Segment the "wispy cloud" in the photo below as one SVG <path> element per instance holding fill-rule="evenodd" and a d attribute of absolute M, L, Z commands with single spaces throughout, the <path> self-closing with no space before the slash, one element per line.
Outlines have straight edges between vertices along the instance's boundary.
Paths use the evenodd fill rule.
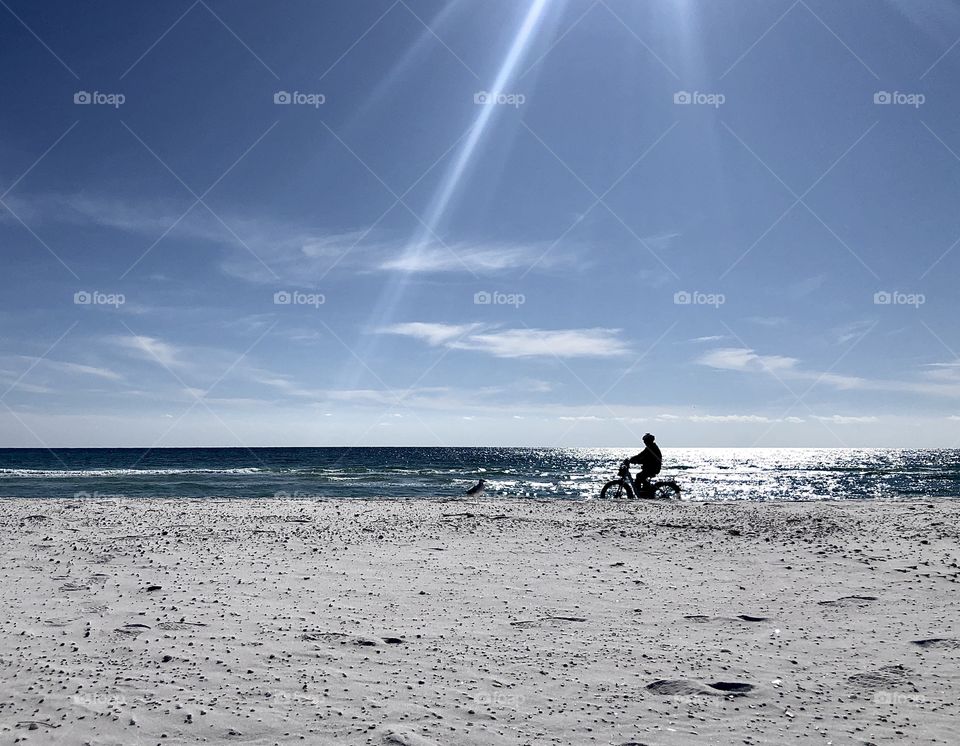
<path fill-rule="evenodd" d="M 229 229 L 205 210 L 198 207 L 183 217 L 184 205 L 161 201 L 133 202 L 102 196 L 51 194 L 32 198 L 9 199 L 17 212 L 34 220 L 44 219 L 64 223 L 104 227 L 141 235 L 151 243 L 170 231 L 168 241 L 183 237 L 214 243 L 228 249 L 220 268 L 228 275 L 251 282 L 277 283 L 277 279 L 298 286 L 312 286 L 335 268 L 356 271 L 399 271 L 411 273 L 465 273 L 482 274 L 535 266 L 542 268 L 569 262 L 571 258 L 556 250 L 543 259 L 546 244 L 507 245 L 488 242 L 453 242 L 448 246 L 429 244 L 411 249 L 406 237 L 363 228 L 354 230 L 333 230 L 256 216 L 223 214 Z"/>
<path fill-rule="evenodd" d="M 65 361 L 29 355 L 14 355 L 3 359 L 11 361 L 17 361 L 17 365 L 27 365 L 38 370 L 45 370 L 62 373 L 72 376 L 78 375 L 95 377 L 112 381 L 122 381 L 124 376 L 112 369 L 69 361 Z M 0 376 L 11 371 L 0 370 Z"/>
<path fill-rule="evenodd" d="M 866 320 L 849 323 L 839 326 L 831 330 L 832 335 L 834 336 L 838 344 L 845 344 L 861 337 L 875 326 L 875 322 Z"/>
<path fill-rule="evenodd" d="M 535 265 L 545 267 L 558 263 L 559 257 L 552 253 L 544 257 L 545 247 L 537 245 L 516 246 L 482 245 L 462 245 L 430 247 L 414 251 L 406 251 L 399 256 L 385 259 L 378 265 L 380 270 L 431 273 L 468 271 L 478 274 L 496 272 L 509 269 L 526 268 Z"/>
<path fill-rule="evenodd" d="M 70 374 L 77 374 L 97 377 L 113 381 L 118 381 L 123 380 L 123 376 L 115 371 L 110 369 L 72 362 L 44 359 L 43 362 L 45 366 Z"/>
<path fill-rule="evenodd" d="M 797 358 L 769 355 L 759 355 L 753 349 L 728 347 L 714 349 L 701 356 L 698 361 L 702 365 L 722 370 L 751 371 L 780 372 L 795 369 L 798 362 Z"/>
<path fill-rule="evenodd" d="M 456 349 L 483 352 L 499 358 L 549 357 L 564 358 L 591 357 L 612 357 L 626 354 L 629 350 L 627 344 L 619 338 L 620 329 L 596 328 L 553 330 L 529 329 L 481 330 L 481 324 L 453 325 L 438 323 L 410 322 L 383 327 L 379 331 L 383 333 L 409 336 L 423 340 L 434 346 L 443 345 Z"/>
<path fill-rule="evenodd" d="M 680 238 L 682 234 L 678 232 L 672 232 L 668 231 L 653 235 L 647 236 L 643 238 L 643 243 L 656 251 L 661 251 L 670 249 L 676 240 Z"/>
<path fill-rule="evenodd" d="M 798 359 L 792 357 L 775 355 L 761 355 L 748 348 L 718 348 L 708 352 L 697 359 L 697 363 L 714 369 L 747 373 L 764 373 L 782 381 L 806 381 L 818 385 L 822 384 L 840 390 L 853 390 L 909 393 L 960 398 L 960 382 L 951 376 L 938 375 L 937 371 L 926 371 L 927 381 L 919 380 L 910 381 L 868 378 L 802 368 Z M 936 364 L 950 369 L 953 364 Z"/>
<path fill-rule="evenodd" d="M 723 415 L 691 415 L 686 419 L 691 422 L 704 423 L 770 423 L 782 420 L 760 415 L 734 414 L 725 414 Z"/>
<path fill-rule="evenodd" d="M 834 414 L 829 416 L 814 416 L 814 418 L 820 421 L 838 425 L 859 424 L 865 424 L 874 423 L 879 421 L 876 416 L 853 416 Z"/>
<path fill-rule="evenodd" d="M 783 291 L 786 297 L 795 300 L 801 300 L 820 289 L 825 282 L 826 276 L 822 274 L 813 277 L 805 278 L 788 285 Z"/>
<path fill-rule="evenodd" d="M 424 341 L 433 346 L 451 343 L 469 332 L 481 327 L 483 325 L 477 324 L 453 325 L 441 323 L 418 322 L 397 323 L 378 330 L 382 333 L 413 337 Z"/>
<path fill-rule="evenodd" d="M 960 362 L 950 362 L 946 363 L 935 363 L 925 366 L 928 370 L 924 370 L 924 376 L 930 380 L 947 383 L 960 383 Z"/>
<path fill-rule="evenodd" d="M 167 367 L 174 368 L 183 366 L 185 362 L 182 358 L 182 352 L 177 346 L 153 337 L 138 335 L 118 336 L 112 338 L 114 343 L 141 358 L 162 364 Z"/>
<path fill-rule="evenodd" d="M 757 325 L 772 328 L 776 328 L 787 325 L 789 323 L 789 319 L 779 316 L 750 316 L 746 320 Z"/>

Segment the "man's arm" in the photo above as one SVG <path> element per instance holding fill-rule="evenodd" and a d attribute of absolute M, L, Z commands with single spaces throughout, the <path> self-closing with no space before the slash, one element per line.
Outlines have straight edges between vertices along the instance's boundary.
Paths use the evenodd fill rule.
<path fill-rule="evenodd" d="M 643 452 L 641 452 L 632 457 L 628 459 L 628 462 L 632 464 L 642 464 L 643 462 L 642 455 L 643 457 Z"/>

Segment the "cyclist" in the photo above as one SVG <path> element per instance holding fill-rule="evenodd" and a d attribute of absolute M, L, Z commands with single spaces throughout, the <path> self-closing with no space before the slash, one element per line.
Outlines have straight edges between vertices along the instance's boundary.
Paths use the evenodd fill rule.
<path fill-rule="evenodd" d="M 629 464 L 641 464 L 641 469 L 635 479 L 635 488 L 638 496 L 650 488 L 649 482 L 650 478 L 660 473 L 662 465 L 662 456 L 660 448 L 656 444 L 654 435 L 647 433 L 642 438 L 645 448 L 639 453 L 629 459 Z"/>

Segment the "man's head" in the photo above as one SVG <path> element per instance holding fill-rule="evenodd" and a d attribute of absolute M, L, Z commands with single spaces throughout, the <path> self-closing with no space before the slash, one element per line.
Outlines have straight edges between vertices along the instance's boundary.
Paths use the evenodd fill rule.
<path fill-rule="evenodd" d="M 644 444 L 648 445 L 653 444 L 655 440 L 655 436 L 647 432 L 642 438 Z"/>

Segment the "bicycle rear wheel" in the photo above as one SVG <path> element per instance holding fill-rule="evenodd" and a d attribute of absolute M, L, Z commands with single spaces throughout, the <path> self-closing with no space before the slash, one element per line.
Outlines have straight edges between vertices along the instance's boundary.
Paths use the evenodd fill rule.
<path fill-rule="evenodd" d="M 657 482 L 654 488 L 654 498 L 659 499 L 664 499 L 679 498 L 680 494 L 680 489 L 677 484 L 671 481 L 665 482 Z"/>

